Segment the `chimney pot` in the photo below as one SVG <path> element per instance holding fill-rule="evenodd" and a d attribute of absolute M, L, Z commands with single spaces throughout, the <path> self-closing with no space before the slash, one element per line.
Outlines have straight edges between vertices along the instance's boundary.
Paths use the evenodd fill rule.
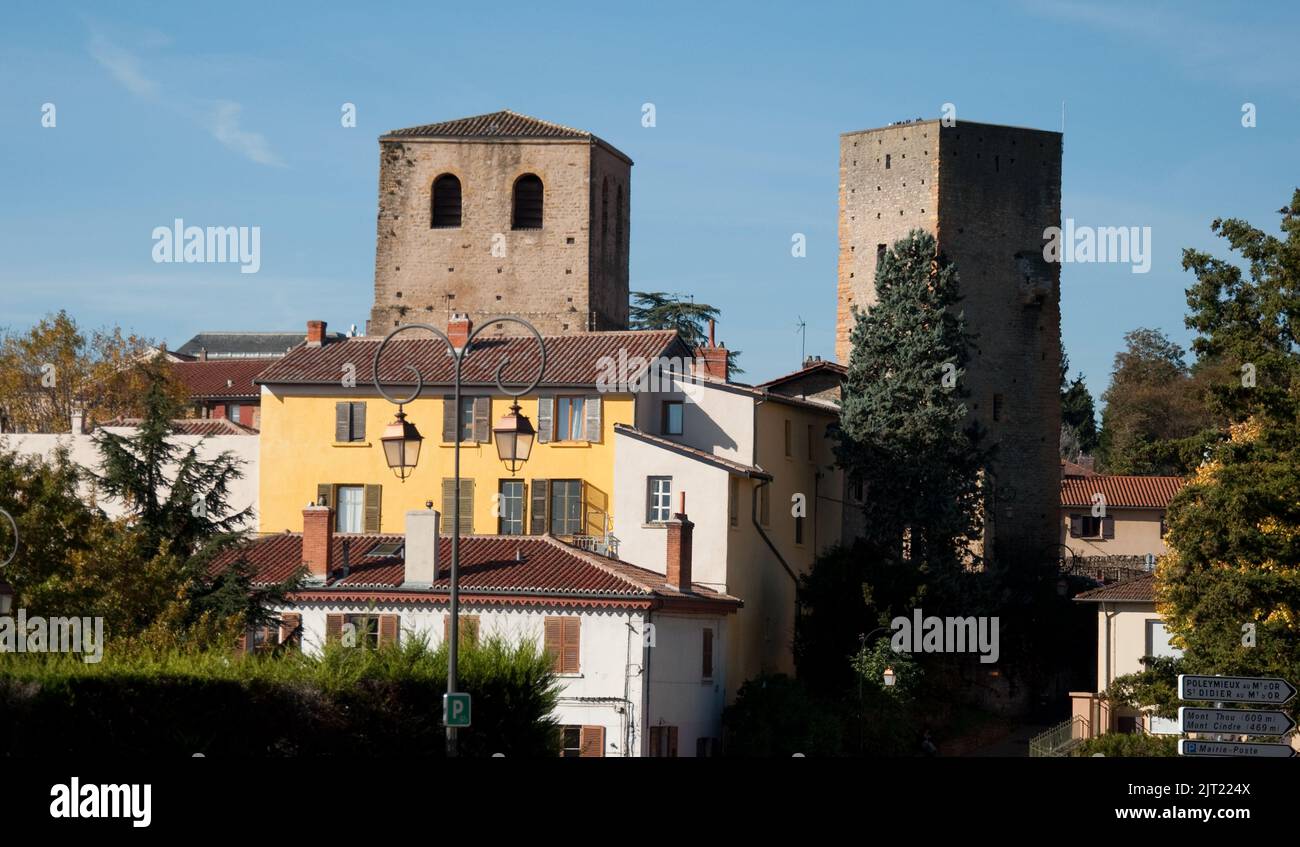
<path fill-rule="evenodd" d="M 308 346 L 317 347 L 323 346 L 325 341 L 327 322 L 319 320 L 309 320 L 307 323 L 307 342 Z"/>
<path fill-rule="evenodd" d="M 448 338 L 454 348 L 458 351 L 462 350 L 467 343 L 472 329 L 472 322 L 467 314 L 453 314 L 448 324 Z"/>
<path fill-rule="evenodd" d="M 333 509 L 322 505 L 312 505 L 303 510 L 303 533 L 302 558 L 309 571 L 309 579 L 314 582 L 322 583 L 328 581 L 331 573 L 332 561 L 332 546 L 334 529 Z"/>

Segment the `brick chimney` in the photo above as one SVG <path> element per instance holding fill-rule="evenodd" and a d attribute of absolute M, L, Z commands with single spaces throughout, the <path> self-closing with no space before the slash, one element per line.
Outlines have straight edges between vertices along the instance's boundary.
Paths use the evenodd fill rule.
<path fill-rule="evenodd" d="M 448 323 L 447 335 L 453 347 L 459 351 L 465 346 L 472 330 L 472 322 L 467 314 L 453 314 Z"/>
<path fill-rule="evenodd" d="M 309 320 L 307 323 L 307 345 L 313 347 L 321 347 L 325 342 L 327 322 L 318 320 Z"/>
<path fill-rule="evenodd" d="M 439 566 L 440 513 L 432 509 L 407 511 L 406 521 L 404 588 L 430 588 L 436 579 Z"/>
<path fill-rule="evenodd" d="M 208 359 L 208 355 L 206 347 L 200 347 L 198 355 L 198 361 L 202 362 L 206 362 Z"/>
<path fill-rule="evenodd" d="M 688 518 L 685 512 L 685 492 L 680 495 L 680 511 L 673 515 L 673 519 L 666 524 L 667 534 L 667 561 L 666 574 L 668 584 L 683 592 L 690 592 L 692 583 L 692 552 L 693 524 Z"/>
<path fill-rule="evenodd" d="M 303 536 L 302 559 L 309 572 L 308 580 L 314 582 L 324 582 L 328 580 L 332 566 L 332 544 L 334 528 L 333 510 L 326 506 L 311 505 L 303 510 Z"/>
<path fill-rule="evenodd" d="M 708 345 L 694 350 L 697 361 L 695 369 L 696 374 L 705 376 L 723 382 L 727 382 L 727 374 L 728 352 L 724 345 L 715 342 L 715 321 L 710 318 Z"/>

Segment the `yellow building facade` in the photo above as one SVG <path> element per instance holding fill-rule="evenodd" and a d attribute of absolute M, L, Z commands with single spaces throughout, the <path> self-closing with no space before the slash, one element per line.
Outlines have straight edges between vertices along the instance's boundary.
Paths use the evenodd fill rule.
<path fill-rule="evenodd" d="M 395 396 L 411 394 L 407 364 L 418 365 L 425 384 L 419 398 L 403 406 L 407 421 L 415 425 L 423 438 L 417 464 L 404 481 L 387 465 L 381 437 L 399 409 L 376 390 L 371 369 L 378 340 L 365 337 L 300 346 L 262 373 L 258 530 L 264 534 L 302 530 L 302 509 L 311 502 L 335 509 L 335 532 L 403 533 L 406 512 L 431 506 L 444 514 L 443 531 L 451 534 L 456 437 L 460 437 L 461 534 L 605 536 L 613 527 L 614 427 L 635 421 L 636 400 L 629 386 L 602 383 L 612 357 L 636 355 L 644 360 L 681 347 L 672 332 L 610 332 L 546 338 L 546 372 L 537 388 L 517 401 L 538 432 L 528 460 L 513 471 L 499 457 L 492 430 L 514 401 L 493 384 L 497 366 L 506 358 L 519 366 L 513 377 L 527 382 L 527 355 L 537 356 L 535 340 L 518 338 L 485 340 L 465 357 L 460 410 L 455 409 L 449 378 L 451 359 L 442 343 L 423 339 L 394 346 L 391 364 L 386 350 L 381 372 L 386 392 Z"/>

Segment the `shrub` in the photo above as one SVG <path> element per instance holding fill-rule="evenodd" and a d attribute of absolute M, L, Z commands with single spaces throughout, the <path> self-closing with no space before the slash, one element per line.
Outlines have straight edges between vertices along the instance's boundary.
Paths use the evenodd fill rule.
<path fill-rule="evenodd" d="M 85 664 L 79 657 L 53 654 L 0 655 L 0 755 L 49 755 L 188 756 L 199 752 L 212 756 L 357 755 L 444 756 L 445 748 L 440 705 L 446 688 L 447 651 L 413 639 L 400 646 L 369 650 L 332 646 L 319 658 L 296 653 L 234 657 L 216 651 L 190 652 L 113 651 L 98 664 Z M 473 726 L 460 732 L 461 755 L 551 756 L 558 750 L 557 728 L 552 717 L 559 691 L 545 654 L 529 640 L 515 645 L 496 638 L 460 650 L 458 687 L 473 694 Z"/>
<path fill-rule="evenodd" d="M 1129 733 L 1111 732 L 1088 740 L 1075 749 L 1073 756 L 1089 757 L 1099 753 L 1107 757 L 1169 757 L 1177 755 L 1177 736 L 1149 735 L 1141 733 Z"/>

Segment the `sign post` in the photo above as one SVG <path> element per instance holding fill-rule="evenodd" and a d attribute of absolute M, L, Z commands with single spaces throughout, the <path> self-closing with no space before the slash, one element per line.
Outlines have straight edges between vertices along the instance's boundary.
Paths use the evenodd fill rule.
<path fill-rule="evenodd" d="M 1285 736 L 1296 727 L 1296 722 L 1285 712 L 1278 710 L 1224 709 L 1223 702 L 1279 706 L 1289 702 L 1298 690 L 1286 680 L 1273 677 L 1235 677 L 1180 674 L 1178 678 L 1178 697 L 1183 700 L 1214 702 L 1214 708 L 1180 707 L 1178 711 L 1180 731 L 1184 733 L 1213 734 L 1214 740 L 1180 739 L 1178 743 L 1179 756 L 1268 758 L 1291 758 L 1297 753 L 1288 743 L 1260 743 L 1225 740 L 1224 736 L 1258 737 Z"/>
<path fill-rule="evenodd" d="M 1296 727 L 1296 723 L 1284 711 L 1179 707 L 1179 722 L 1181 732 L 1260 736 L 1283 736 Z"/>
<path fill-rule="evenodd" d="M 443 722 L 446 727 L 465 728 L 471 726 L 471 699 L 470 694 L 462 692 L 448 694 L 444 694 Z"/>
<path fill-rule="evenodd" d="M 1181 674 L 1178 677 L 1178 697 L 1183 700 L 1251 703 L 1265 705 L 1282 705 L 1289 701 L 1298 691 L 1287 681 L 1277 678 L 1210 676 Z"/>
<path fill-rule="evenodd" d="M 1296 756 L 1296 751 L 1286 744 L 1250 743 L 1211 741 L 1180 739 L 1178 743 L 1178 753 L 1182 756 L 1229 757 L 1245 757 L 1264 758 L 1268 757 L 1287 758 Z"/>

